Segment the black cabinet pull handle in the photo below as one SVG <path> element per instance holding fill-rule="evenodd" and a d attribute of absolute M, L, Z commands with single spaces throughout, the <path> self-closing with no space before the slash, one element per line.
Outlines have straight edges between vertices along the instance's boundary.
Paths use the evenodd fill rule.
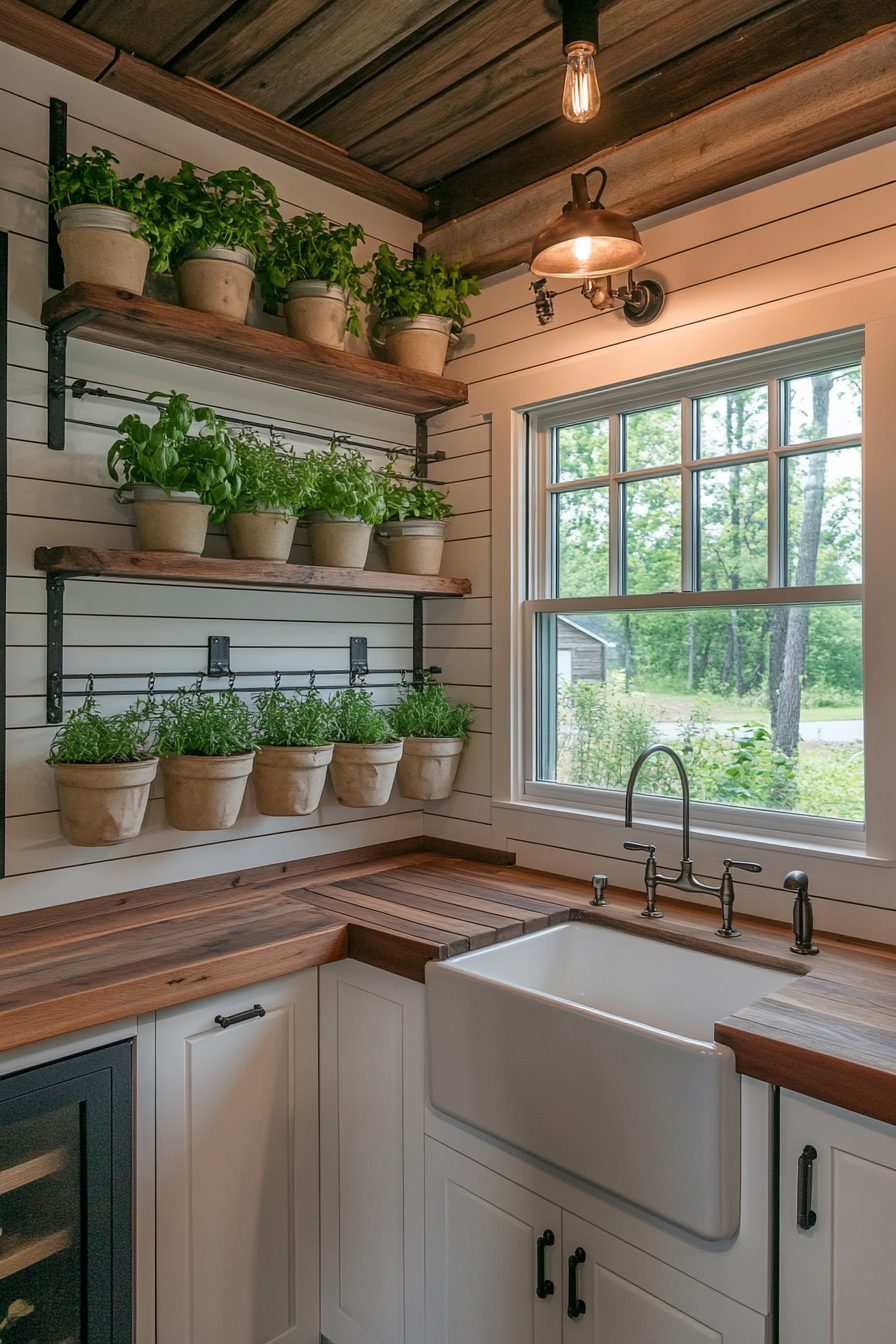
<path fill-rule="evenodd" d="M 551 1280 L 545 1278 L 545 1247 L 553 1246 L 555 1242 L 555 1237 L 551 1229 L 546 1229 L 542 1235 L 537 1240 L 537 1296 L 542 1300 L 554 1294 L 554 1285 Z"/>
<path fill-rule="evenodd" d="M 573 1320 L 586 1313 L 586 1305 L 584 1301 L 578 1298 L 577 1281 L 577 1266 L 585 1261 L 587 1257 L 584 1248 L 578 1247 L 568 1260 L 568 1296 L 567 1315 Z"/>
<path fill-rule="evenodd" d="M 256 1017 L 264 1017 L 267 1011 L 259 1004 L 255 1004 L 252 1008 L 230 1016 L 217 1015 L 214 1020 L 223 1029 L 237 1023 L 249 1020 Z"/>
<path fill-rule="evenodd" d="M 818 1155 L 816 1149 L 810 1145 L 806 1145 L 798 1161 L 797 1220 L 797 1227 L 802 1230 L 808 1230 L 815 1226 L 818 1217 L 812 1207 L 813 1165 Z"/>

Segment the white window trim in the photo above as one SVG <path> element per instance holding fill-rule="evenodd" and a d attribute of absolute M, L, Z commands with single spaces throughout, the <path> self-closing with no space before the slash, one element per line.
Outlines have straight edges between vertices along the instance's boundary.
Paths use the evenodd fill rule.
<path fill-rule="evenodd" d="M 553 362 L 483 387 L 474 402 L 492 422 L 493 541 L 493 772 L 494 836 L 519 839 L 532 816 L 541 843 L 571 854 L 621 856 L 623 836 L 616 821 L 604 820 L 597 808 L 555 807 L 525 797 L 525 744 L 532 701 L 527 694 L 527 568 L 532 558 L 528 548 L 527 416 L 530 409 L 566 397 L 574 412 L 576 396 L 592 405 L 595 388 L 654 377 L 659 385 L 669 369 L 680 369 L 684 352 L 693 366 L 762 349 L 772 329 L 782 344 L 804 341 L 837 328 L 865 327 L 864 395 L 864 631 L 866 720 L 873 726 L 866 741 L 866 857 L 849 850 L 836 857 L 828 845 L 794 843 L 792 850 L 823 883 L 826 871 L 837 885 L 836 899 L 885 908 L 896 908 L 896 894 L 889 871 L 896 853 L 896 793 L 891 782 L 896 764 L 896 701 L 892 670 L 896 665 L 896 623 L 892 616 L 896 561 L 896 453 L 893 448 L 896 400 L 896 272 L 779 303 L 774 301 L 737 313 L 675 327 L 670 316 L 649 333 L 623 333 L 599 351 Z M 756 835 L 750 852 L 761 860 L 764 849 L 775 863 L 780 844 Z M 706 839 L 706 864 L 715 865 L 729 842 Z M 764 878 L 756 885 L 775 885 Z M 849 890 L 842 889 L 849 872 Z"/>

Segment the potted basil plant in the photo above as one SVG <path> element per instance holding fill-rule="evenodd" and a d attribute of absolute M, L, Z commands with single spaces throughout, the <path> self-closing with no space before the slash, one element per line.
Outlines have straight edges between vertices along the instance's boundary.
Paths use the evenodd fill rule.
<path fill-rule="evenodd" d="M 115 166 L 119 161 L 110 150 L 94 146 L 89 154 L 68 156 L 64 167 L 49 170 L 49 204 L 57 223 L 67 285 L 82 282 L 99 284 L 141 295 L 144 287 L 153 230 L 149 218 L 154 207 L 155 191 L 144 182 L 142 174 L 129 178 L 119 178 Z"/>
<path fill-rule="evenodd" d="M 325 451 L 311 450 L 304 457 L 308 493 L 307 518 L 313 565 L 360 569 L 365 566 L 372 528 L 383 520 L 385 505 L 385 488 L 383 476 L 359 450 L 344 447 L 334 439 Z"/>
<path fill-rule="evenodd" d="M 398 259 L 385 242 L 374 256 L 374 276 L 369 292 L 369 301 L 379 310 L 372 337 L 384 346 L 386 360 L 390 363 L 438 375 L 442 374 L 450 340 L 461 332 L 464 320 L 471 315 L 465 299 L 480 292 L 476 277 L 464 277 L 459 266 L 446 267 L 438 253 Z"/>
<path fill-rule="evenodd" d="M 160 705 L 156 712 L 155 750 L 160 758 L 165 787 L 166 818 L 173 828 L 185 831 L 207 831 L 229 829 L 236 824 L 254 759 L 255 737 L 252 710 L 234 691 L 228 690 L 214 694 L 182 689 Z"/>
<path fill-rule="evenodd" d="M 230 501 L 239 494 L 240 482 L 235 455 L 223 420 L 208 407 L 193 408 L 185 394 L 152 392 L 146 401 L 160 404 L 157 422 L 148 425 L 137 413 L 127 416 L 118 426 L 119 439 L 110 448 L 107 461 L 109 474 L 119 485 L 115 496 L 121 501 L 124 494 L 133 491 L 133 504 L 140 550 L 200 555 L 204 546 L 208 521 L 223 521 Z"/>
<path fill-rule="evenodd" d="M 200 179 L 193 164 L 184 161 L 175 176 L 158 184 L 160 233 L 164 235 L 168 261 L 173 262 L 180 303 L 185 307 L 245 322 L 257 258 L 264 252 L 270 231 L 280 219 L 278 198 L 272 184 L 247 168 L 221 171 Z"/>
<path fill-rule="evenodd" d="M 333 751 L 332 717 L 329 704 L 316 690 L 291 693 L 273 689 L 255 696 L 257 751 L 252 774 L 258 811 L 268 816 L 304 816 L 315 812 L 319 805 Z"/>
<path fill-rule="evenodd" d="M 446 522 L 453 512 L 445 493 L 416 480 L 409 483 L 401 478 L 390 468 L 385 475 L 385 521 L 377 530 L 376 536 L 386 544 L 390 567 L 393 572 L 420 575 L 438 575 L 440 571 Z"/>
<path fill-rule="evenodd" d="M 386 713 L 375 707 L 371 692 L 360 689 L 348 689 L 335 693 L 330 703 L 334 744 L 330 774 L 337 800 L 342 806 L 359 808 L 381 806 L 388 802 L 403 747 L 402 741 L 397 737 Z"/>
<path fill-rule="evenodd" d="M 395 734 L 404 739 L 404 749 L 397 770 L 398 790 L 403 797 L 424 800 L 446 799 L 453 790 L 462 751 L 469 741 L 472 707 L 469 703 L 451 704 L 442 685 L 430 680 L 406 687 L 399 702 L 389 713 L 389 721 Z"/>
<path fill-rule="evenodd" d="M 267 252 L 259 261 L 259 279 L 267 308 L 274 313 L 283 302 L 288 333 L 292 338 L 343 349 L 346 331 L 359 338 L 362 334 L 358 304 L 366 300 L 361 278 L 371 269 L 371 262 L 361 266 L 354 261 L 353 248 L 365 239 L 363 228 L 355 224 L 339 225 L 327 220 L 319 213 L 309 213 L 277 224 L 272 231 Z"/>
<path fill-rule="evenodd" d="M 305 460 L 293 454 L 284 441 L 272 433 L 265 439 L 251 429 L 244 429 L 232 440 L 240 484 L 238 494 L 230 501 L 227 524 L 231 548 L 235 558 L 283 563 L 289 560 L 298 515 L 304 511 L 307 495 Z"/>
<path fill-rule="evenodd" d="M 143 823 L 152 782 L 159 762 L 147 749 L 150 725 L 145 706 L 140 701 L 121 713 L 103 717 L 93 697 L 88 697 L 82 706 L 73 711 L 53 739 L 48 762 L 53 770 L 58 795 L 63 836 L 74 846 L 102 846 L 118 844 L 137 835 Z"/>

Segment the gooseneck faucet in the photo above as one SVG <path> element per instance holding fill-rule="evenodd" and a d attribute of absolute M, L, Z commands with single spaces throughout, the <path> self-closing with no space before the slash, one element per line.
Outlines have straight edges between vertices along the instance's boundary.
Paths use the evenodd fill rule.
<path fill-rule="evenodd" d="M 678 875 L 672 876 L 658 871 L 655 859 L 655 846 L 631 842 L 624 842 L 624 849 L 649 852 L 645 867 L 646 908 L 640 913 L 647 918 L 662 918 L 662 912 L 656 909 L 656 891 L 658 884 L 682 891 L 713 894 L 719 899 L 722 907 L 722 927 L 716 931 L 718 936 L 728 938 L 740 937 L 740 931 L 734 928 L 732 920 L 735 894 L 731 868 L 757 873 L 763 870 L 757 863 L 724 859 L 725 870 L 718 887 L 702 883 L 693 876 L 693 865 L 690 855 L 690 792 L 687 774 L 684 763 L 678 753 L 664 744 L 657 744 L 646 749 L 639 755 L 632 769 L 627 785 L 625 803 L 625 826 L 630 829 L 633 824 L 633 805 L 635 786 L 639 773 L 648 759 L 659 753 L 667 755 L 676 767 L 681 782 L 683 810 L 682 815 L 682 857 Z"/>

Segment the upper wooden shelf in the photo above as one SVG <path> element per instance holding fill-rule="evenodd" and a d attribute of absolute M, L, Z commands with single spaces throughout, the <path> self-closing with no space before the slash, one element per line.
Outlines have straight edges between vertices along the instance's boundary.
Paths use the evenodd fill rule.
<path fill-rule="evenodd" d="M 430 415 L 468 401 L 467 385 L 452 380 L 395 366 L 133 294 L 94 284 L 76 283 L 44 302 L 41 321 L 50 328 L 62 325 L 78 338 L 244 377 L 407 414 Z"/>
<path fill-rule="evenodd" d="M 420 576 L 387 572 L 190 556 L 172 553 L 108 550 L 74 546 L 38 547 L 33 558 L 36 570 L 65 577 L 100 576 L 202 581 L 235 585 L 273 586 L 290 589 L 320 589 L 398 595 L 437 597 L 460 597 L 471 593 L 470 579 Z"/>

